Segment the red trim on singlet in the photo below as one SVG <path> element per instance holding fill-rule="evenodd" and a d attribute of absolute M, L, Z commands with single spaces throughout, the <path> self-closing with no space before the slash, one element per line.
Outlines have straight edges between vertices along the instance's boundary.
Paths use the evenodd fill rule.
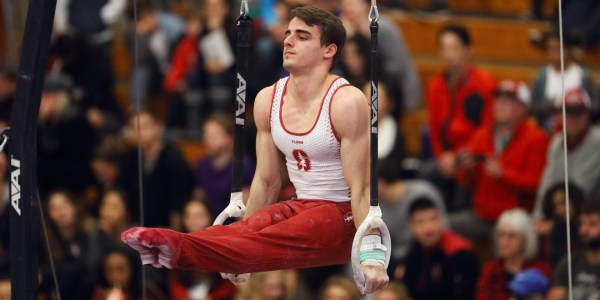
<path fill-rule="evenodd" d="M 269 120 L 268 125 L 269 123 L 269 129 L 271 129 L 272 111 L 273 106 L 274 98 L 276 94 L 278 82 L 276 82 L 276 83 L 272 85 L 273 89 L 273 91 L 271 99 L 271 103 L 269 113 Z"/>
<path fill-rule="evenodd" d="M 331 88 L 335 82 L 341 78 L 342 77 L 337 77 L 337 78 L 333 80 L 328 88 L 325 93 L 321 102 L 318 115 L 312 126 L 307 132 L 301 133 L 297 133 L 290 131 L 286 128 L 284 124 L 282 115 L 283 101 L 284 96 L 287 89 L 287 85 L 289 81 L 289 77 L 286 82 L 280 101 L 280 108 L 279 115 L 280 123 L 285 132 L 291 135 L 300 136 L 304 136 L 309 134 L 316 126 L 320 117 L 322 110 L 323 104 Z"/>
<path fill-rule="evenodd" d="M 336 131 L 331 118 L 331 108 L 333 100 L 334 97 L 338 90 L 342 88 L 347 86 L 351 86 L 352 85 L 348 83 L 340 86 L 336 89 L 332 95 L 332 96 L 329 103 L 329 120 L 332 131 L 333 132 L 335 137 L 338 142 L 341 142 L 341 138 L 340 137 Z"/>

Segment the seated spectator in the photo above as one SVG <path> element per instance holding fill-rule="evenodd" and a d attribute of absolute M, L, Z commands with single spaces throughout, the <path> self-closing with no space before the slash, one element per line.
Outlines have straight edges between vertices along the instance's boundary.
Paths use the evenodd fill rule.
<path fill-rule="evenodd" d="M 203 71 L 202 76 L 206 77 L 205 94 L 205 99 L 211 107 L 206 111 L 213 112 L 221 112 L 228 111 L 231 105 L 234 94 L 234 84 L 236 76 L 235 67 L 235 42 L 236 38 L 235 21 L 232 17 L 231 11 L 231 2 L 227 0 L 205 0 L 203 4 L 204 19 L 203 32 L 200 38 L 200 51 L 203 63 Z"/>
<path fill-rule="evenodd" d="M 420 172 L 420 177 L 434 183 L 442 192 L 450 212 L 469 205 L 460 201 L 453 201 L 455 192 L 456 155 L 459 149 L 463 148 L 472 137 L 477 129 L 491 125 L 493 121 L 493 97 L 496 84 L 491 75 L 471 63 L 471 36 L 465 27 L 461 25 L 447 25 L 440 30 L 438 36 L 440 47 L 440 57 L 445 69 L 428 80 L 426 102 L 428 114 L 429 139 L 434 157 L 424 162 Z"/>
<path fill-rule="evenodd" d="M 341 72 L 341 76 L 348 80 L 350 84 L 360 89 L 366 86 L 370 89 L 370 81 L 369 58 L 371 47 L 369 38 L 360 34 L 355 34 L 355 35 L 348 37 L 343 48 L 339 63 L 339 67 Z"/>
<path fill-rule="evenodd" d="M 172 42 L 169 38 L 167 29 L 159 23 L 159 12 L 154 6 L 151 0 L 141 0 L 136 2 L 137 8 L 137 19 L 132 5 L 128 11 L 129 18 L 135 25 L 135 31 L 128 34 L 128 47 L 132 57 L 136 57 L 137 62 L 131 74 L 130 99 L 133 103 L 143 103 L 147 100 L 149 95 L 161 93 L 163 85 L 162 84 L 164 76 L 169 68 L 169 59 Z"/>
<path fill-rule="evenodd" d="M 566 121 L 564 125 L 567 135 L 567 155 L 569 170 L 569 179 L 583 190 L 587 198 L 600 194 L 600 159 L 600 128 L 594 126 L 591 122 L 591 103 L 589 97 L 583 89 L 572 89 L 567 91 L 565 97 Z M 543 198 L 551 184 L 564 180 L 564 142 L 562 133 L 556 133 L 551 140 L 547 154 L 547 160 L 537 193 L 534 217 L 538 219 L 543 217 Z M 556 106 L 558 119 L 562 120 L 562 113 L 557 102 Z"/>
<path fill-rule="evenodd" d="M 459 172 L 458 177 L 463 187 L 473 191 L 472 208 L 450 214 L 450 224 L 453 229 L 471 239 L 486 239 L 490 236 L 494 223 L 505 210 L 520 207 L 530 211 L 533 206 L 533 198 L 537 189 L 545 162 L 545 154 L 547 150 L 548 138 L 544 131 L 527 119 L 528 107 L 531 101 L 527 87 L 522 82 L 502 81 L 495 95 L 493 124 L 487 125 L 477 130 L 471 139 L 459 152 L 458 159 Z"/>
<path fill-rule="evenodd" d="M 388 285 L 375 294 L 374 300 L 411 300 L 410 296 L 409 296 L 407 288 L 402 284 L 398 282 L 389 282 Z"/>
<path fill-rule="evenodd" d="M 539 70 L 534 79 L 532 90 L 532 113 L 537 119 L 540 125 L 550 131 L 556 129 L 555 118 L 553 118 L 555 110 L 555 100 L 562 97 L 561 82 L 563 77 L 561 73 L 560 38 L 558 31 L 549 31 L 543 33 L 538 44 L 539 48 L 543 51 L 547 64 Z M 573 58 L 573 52 L 578 42 L 572 37 L 568 35 L 564 37 L 564 74 L 565 90 L 578 89 L 582 89 L 586 91 L 592 101 L 589 111 L 596 111 L 600 108 L 598 104 L 599 100 L 597 90 L 594 84 L 591 71 L 577 63 Z"/>
<path fill-rule="evenodd" d="M 394 24 L 391 20 L 384 15 L 381 15 L 378 21 L 379 29 L 378 35 L 379 48 L 381 60 L 381 70 L 392 78 L 394 83 L 393 87 L 397 87 L 403 101 L 400 110 L 407 112 L 419 107 L 422 101 L 421 83 L 413 64 L 399 27 Z M 369 13 L 371 1 L 367 0 L 343 0 L 341 3 L 341 18 L 348 36 L 361 35 L 365 37 L 370 37 L 369 24 L 369 19 L 366 17 Z M 368 66 L 367 60 L 364 67 Z"/>
<path fill-rule="evenodd" d="M 197 232 L 207 227 L 212 225 L 214 219 L 209 206 L 205 201 L 198 198 L 191 198 L 193 199 L 187 202 L 183 209 L 183 218 L 182 218 L 184 230 L 189 233 Z"/>
<path fill-rule="evenodd" d="M 14 100 L 18 70 L 7 66 L 0 66 L 0 129 L 8 126 L 10 122 L 12 107 Z"/>
<path fill-rule="evenodd" d="M 531 218 L 523 209 L 512 209 L 504 212 L 500 217 L 497 223 L 495 231 L 495 251 L 497 258 L 485 264 L 481 276 L 478 281 L 475 300 L 504 300 L 508 298 L 509 284 L 521 270 L 534 268 L 549 276 L 551 271 L 547 262 L 535 258 L 538 250 L 538 242 Z"/>
<path fill-rule="evenodd" d="M 541 256 L 547 259 L 552 267 L 555 267 L 562 257 L 567 254 L 567 218 L 565 183 L 561 181 L 550 187 L 544 197 L 544 205 L 543 210 L 545 218 L 534 220 L 534 225 L 542 243 Z M 571 181 L 568 185 L 569 191 L 569 205 L 571 248 L 572 251 L 579 248 L 576 216 L 578 216 L 582 203 L 584 203 L 586 198 L 582 190 L 573 183 Z"/>
<path fill-rule="evenodd" d="M 403 280 L 410 293 L 411 297 L 415 299 L 472 299 L 476 281 L 479 274 L 478 264 L 470 243 L 460 236 L 444 228 L 442 221 L 442 214 L 432 201 L 423 198 L 414 201 L 409 207 L 409 227 L 414 238 L 411 248 L 404 261 L 404 266 L 395 267 L 395 280 Z"/>
<path fill-rule="evenodd" d="M 362 299 L 360 292 L 353 281 L 345 277 L 338 275 L 336 275 L 329 278 L 323 285 L 320 293 L 319 300 L 337 300 L 341 299 L 348 300 L 358 300 Z"/>
<path fill-rule="evenodd" d="M 568 264 L 570 259 L 572 267 L 571 275 L 573 300 L 581 300 L 598 299 L 600 292 L 600 258 L 600 202 L 596 195 L 594 199 L 585 203 L 579 213 L 579 236 L 583 249 L 574 254 L 573 257 L 564 257 L 554 272 L 552 287 L 548 294 L 547 300 L 564 300 L 569 299 L 569 275 Z"/>
<path fill-rule="evenodd" d="M 228 280 L 223 279 L 219 273 L 209 273 L 198 271 L 169 270 L 168 276 L 170 292 L 170 299 L 178 300 L 191 299 L 203 299 L 220 300 L 233 299 L 237 292 L 236 287 Z M 185 232 L 197 232 L 211 225 L 213 218 L 207 203 L 197 198 L 193 198 L 185 204 L 183 211 L 183 228 Z"/>
<path fill-rule="evenodd" d="M 443 198 L 435 186 L 424 180 L 412 180 L 398 181 L 388 186 L 380 180 L 379 187 L 379 196 L 380 200 L 379 204 L 383 213 L 383 220 L 390 230 L 392 245 L 392 259 L 396 261 L 403 260 L 410 247 L 413 238 L 408 226 L 408 221 L 409 207 L 417 200 L 425 198 L 434 203 L 442 219 L 442 225 L 445 229 L 449 227 Z M 393 277 L 393 271 L 390 267 L 388 271 L 391 278 Z"/>
<path fill-rule="evenodd" d="M 52 46 L 51 72 L 55 76 L 59 74 L 73 79 L 73 102 L 77 103 L 85 113 L 89 123 L 97 130 L 104 134 L 116 134 L 123 124 L 123 115 L 121 109 L 113 92 L 114 76 L 112 68 L 112 42 L 107 41 L 101 45 L 91 45 L 91 41 L 82 33 L 69 31 L 55 37 Z M 78 4 L 76 9 L 82 9 L 83 4 Z M 120 2 L 124 0 L 115 0 Z"/>
<path fill-rule="evenodd" d="M 176 46 L 172 56 L 170 68 L 165 76 L 164 85 L 164 89 L 169 95 L 169 110 L 166 125 L 170 133 L 178 136 L 182 134 L 187 137 L 193 137 L 195 132 L 198 137 L 201 130 L 201 116 L 203 112 L 201 109 L 199 95 L 202 82 L 200 54 L 199 49 L 199 36 L 203 29 L 201 13 L 196 10 L 191 10 L 184 15 L 186 27 L 184 35 Z"/>
<path fill-rule="evenodd" d="M 233 119 L 223 114 L 216 114 L 208 117 L 203 126 L 203 143 L 206 148 L 206 156 L 200 159 L 195 168 L 196 185 L 201 188 L 210 207 L 213 208 L 212 214 L 216 215 L 223 211 L 230 201 L 233 163 L 232 159 L 233 155 L 233 138 L 234 128 Z M 254 166 L 247 157 L 243 163 L 243 197 L 246 199 L 254 173 Z"/>
<path fill-rule="evenodd" d="M 153 227 L 165 227 L 180 228 L 180 212 L 183 204 L 190 196 L 193 189 L 193 175 L 186 162 L 180 150 L 173 144 L 161 140 L 164 128 L 163 123 L 159 120 L 148 110 L 142 110 L 139 115 L 131 117 L 129 137 L 133 145 L 140 145 L 142 154 L 142 174 L 143 194 L 144 198 L 140 200 L 139 183 L 138 149 L 132 149 L 125 154 L 121 166 L 118 182 L 118 186 L 123 189 L 130 198 L 129 206 L 136 222 L 140 222 L 139 201 L 144 200 L 144 226 Z"/>
<path fill-rule="evenodd" d="M 72 80 L 64 76 L 49 76 L 45 81 L 41 98 L 38 122 L 38 155 L 39 187 L 42 196 L 46 196 L 49 191 L 58 188 L 65 188 L 75 193 L 81 192 L 92 183 L 93 179 L 89 164 L 92 152 L 97 142 L 97 133 L 92 127 L 80 107 L 73 103 L 71 98 L 72 86 Z"/>
<path fill-rule="evenodd" d="M 400 116 L 399 106 L 401 101 L 399 93 L 395 93 L 396 89 L 393 88 L 394 83 L 390 77 L 385 76 L 379 81 L 378 94 L 378 166 L 379 178 L 389 184 L 391 184 L 400 179 L 409 177 L 408 171 L 403 168 L 403 160 L 406 158 L 403 132 L 400 130 L 398 121 Z M 363 92 L 368 96 L 370 92 L 370 83 L 363 86 Z"/>
<path fill-rule="evenodd" d="M 119 299 L 131 299 L 135 300 L 142 299 L 142 283 L 140 279 L 141 271 L 138 265 L 128 252 L 119 248 L 115 248 L 108 251 L 103 255 L 102 259 L 100 280 L 93 290 L 92 300 Z M 147 299 L 165 299 L 167 295 L 156 295 L 152 289 L 147 289 Z"/>
<path fill-rule="evenodd" d="M 8 274 L 0 274 L 0 300 L 11 300 L 11 281 L 9 276 L 8 278 Z"/>
<path fill-rule="evenodd" d="M 547 275 L 536 269 L 534 268 L 524 270 L 516 274 L 516 275 L 510 282 L 508 286 L 511 294 L 509 300 L 544 300 L 549 287 L 549 281 Z"/>
<path fill-rule="evenodd" d="M 82 274 L 89 271 L 87 261 L 90 257 L 91 249 L 89 241 L 89 234 L 91 226 L 89 221 L 72 194 L 65 190 L 57 190 L 50 193 L 47 200 L 46 210 L 49 233 L 48 242 L 51 256 L 55 266 L 57 278 L 61 278 L 58 288 L 63 299 L 77 299 L 83 279 Z M 42 258 L 42 265 L 40 289 L 45 292 L 47 296 L 55 295 L 54 285 L 52 279 L 53 273 L 50 268 L 50 259 L 47 252 Z"/>
<path fill-rule="evenodd" d="M 98 207 L 102 198 L 107 191 L 117 188 L 117 182 L 120 171 L 120 163 L 124 154 L 127 149 L 124 141 L 117 137 L 105 137 L 98 145 L 93 152 L 91 162 L 91 169 L 96 182 L 93 187 L 88 188 L 86 195 L 86 205 L 91 213 L 98 216 Z"/>

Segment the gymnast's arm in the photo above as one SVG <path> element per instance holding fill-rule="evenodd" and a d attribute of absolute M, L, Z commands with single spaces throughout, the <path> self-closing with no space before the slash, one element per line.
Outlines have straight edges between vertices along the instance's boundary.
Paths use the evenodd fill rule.
<path fill-rule="evenodd" d="M 332 100 L 331 109 L 331 118 L 334 129 L 341 141 L 341 158 L 344 178 L 351 191 L 351 203 L 355 226 L 358 228 L 369 212 L 369 201 L 370 197 L 369 180 L 370 143 L 369 126 L 369 107 L 364 95 L 361 91 L 353 87 L 350 86 L 339 89 Z"/>
<path fill-rule="evenodd" d="M 267 206 L 276 202 L 281 186 L 280 170 L 281 166 L 281 158 L 280 153 L 272 138 L 269 120 L 272 102 L 273 86 L 262 89 L 256 97 L 254 105 L 254 118 L 257 128 L 256 146 L 257 162 L 255 174 L 251 185 L 244 216 L 244 221 L 255 212 Z"/>

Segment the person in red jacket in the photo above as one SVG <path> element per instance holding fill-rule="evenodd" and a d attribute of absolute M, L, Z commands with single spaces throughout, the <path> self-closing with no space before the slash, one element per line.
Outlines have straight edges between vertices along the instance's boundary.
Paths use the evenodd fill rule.
<path fill-rule="evenodd" d="M 549 278 L 552 270 L 546 261 L 535 258 L 538 248 L 538 238 L 535 232 L 531 218 L 528 213 L 521 209 L 515 208 L 504 212 L 498 221 L 495 232 L 496 250 L 497 258 L 486 263 L 477 284 L 476 295 L 475 300 L 505 300 L 509 298 L 510 293 L 509 284 L 518 273 L 526 269 L 537 269 Z"/>
<path fill-rule="evenodd" d="M 530 211 L 533 206 L 535 195 L 546 160 L 546 152 L 549 139 L 545 132 L 539 127 L 528 120 L 528 107 L 531 97 L 528 89 L 524 82 L 506 81 L 501 82 L 495 96 L 494 111 L 494 123 L 483 127 L 476 131 L 471 139 L 459 152 L 457 159 L 458 171 L 457 178 L 464 187 L 473 191 L 472 208 L 450 214 L 450 224 L 455 231 L 471 239 L 487 239 L 493 228 L 493 224 L 505 210 L 520 207 Z"/>
<path fill-rule="evenodd" d="M 443 224 L 443 217 L 444 211 L 439 209 L 429 198 L 423 197 L 412 202 L 409 208 L 408 219 L 409 226 L 413 239 L 412 245 L 403 262 L 391 261 L 388 270 L 394 272 L 393 276 L 394 280 L 402 280 L 406 286 L 412 299 L 447 300 L 456 300 L 473 299 L 476 281 L 479 275 L 479 266 L 470 242 L 457 234 L 445 228 Z"/>
<path fill-rule="evenodd" d="M 459 198 L 454 201 L 454 180 L 456 168 L 455 161 L 457 151 L 465 146 L 467 142 L 478 128 L 491 124 L 493 120 L 493 97 L 496 84 L 492 76 L 483 70 L 471 64 L 471 38 L 466 28 L 460 25 L 449 25 L 441 29 L 439 34 L 440 56 L 444 66 L 444 71 L 431 77 L 427 84 L 426 103 L 428 114 L 428 126 L 433 158 L 424 163 L 420 173 L 421 177 L 430 181 L 437 185 L 443 193 L 447 206 L 451 211 L 462 206 Z"/>

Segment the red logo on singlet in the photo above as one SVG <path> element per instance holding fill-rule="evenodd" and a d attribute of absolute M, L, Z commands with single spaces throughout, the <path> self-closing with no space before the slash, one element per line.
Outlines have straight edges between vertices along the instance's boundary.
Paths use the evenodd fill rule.
<path fill-rule="evenodd" d="M 296 159 L 297 163 L 298 170 L 306 172 L 310 171 L 311 167 L 311 162 L 306 153 L 302 150 L 293 150 L 292 154 L 295 159 Z"/>

